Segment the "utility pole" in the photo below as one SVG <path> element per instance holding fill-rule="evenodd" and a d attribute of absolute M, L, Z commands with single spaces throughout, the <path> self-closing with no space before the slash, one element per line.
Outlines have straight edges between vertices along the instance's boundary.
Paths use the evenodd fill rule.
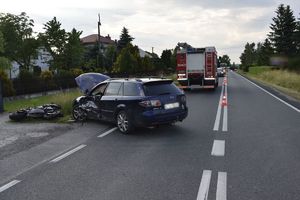
<path fill-rule="evenodd" d="M 97 26 L 98 30 L 98 48 L 97 63 L 97 67 L 101 66 L 100 65 L 100 61 L 101 55 L 100 57 L 101 51 L 101 43 L 100 38 L 101 40 L 100 29 L 101 23 L 100 16 L 100 12 L 98 15 L 98 22 Z"/>
<path fill-rule="evenodd" d="M 101 45 L 100 40 L 101 37 L 100 32 L 100 28 L 101 24 L 100 17 L 100 12 L 98 15 L 98 40 L 99 54 L 100 52 Z"/>
<path fill-rule="evenodd" d="M 152 55 L 154 52 L 154 47 L 152 47 Z"/>

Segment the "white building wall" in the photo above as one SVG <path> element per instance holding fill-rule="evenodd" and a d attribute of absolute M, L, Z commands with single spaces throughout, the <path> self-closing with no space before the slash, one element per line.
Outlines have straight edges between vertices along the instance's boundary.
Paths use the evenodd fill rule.
<path fill-rule="evenodd" d="M 49 52 L 48 52 L 43 48 L 39 48 L 38 51 L 38 55 L 37 59 L 32 60 L 32 65 L 41 67 L 41 70 L 44 71 L 49 69 L 49 67 L 48 60 L 49 62 L 52 58 Z M 19 64 L 14 61 L 11 64 L 11 69 L 6 71 L 8 72 L 7 73 L 11 80 L 12 79 L 17 78 L 19 74 Z"/>

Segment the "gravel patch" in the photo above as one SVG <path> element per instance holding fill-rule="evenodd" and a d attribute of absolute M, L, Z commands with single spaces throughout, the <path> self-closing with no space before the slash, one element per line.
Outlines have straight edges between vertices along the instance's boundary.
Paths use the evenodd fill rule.
<path fill-rule="evenodd" d="M 63 134 L 75 128 L 76 128 L 77 124 L 66 124 L 50 123 L 45 121 L 15 122 L 10 121 L 8 117 L 9 113 L 0 114 L 0 160 L 8 156 L 25 150 L 31 148 L 48 140 L 55 137 Z"/>

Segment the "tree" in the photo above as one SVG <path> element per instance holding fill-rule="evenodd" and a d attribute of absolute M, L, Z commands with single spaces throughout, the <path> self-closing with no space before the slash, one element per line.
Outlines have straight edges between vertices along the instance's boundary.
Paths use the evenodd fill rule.
<path fill-rule="evenodd" d="M 115 63 L 116 57 L 116 49 L 115 45 L 109 45 L 106 50 L 105 53 L 105 66 L 107 71 L 110 72 L 111 72 L 114 61 Z"/>
<path fill-rule="evenodd" d="M 131 45 L 132 44 L 127 44 L 127 46 L 121 50 L 120 54 L 118 56 L 116 61 L 113 66 L 113 71 L 116 72 L 120 73 L 124 73 L 128 75 L 131 73 L 135 73 L 138 71 L 139 67 L 139 61 L 140 57 L 139 56 L 136 52 L 136 48 Z"/>
<path fill-rule="evenodd" d="M 0 71 L 4 71 L 5 69 L 9 69 L 10 65 L 9 60 L 6 58 L 1 56 L 2 53 L 3 55 L 4 49 L 4 40 L 3 35 L 0 31 Z"/>
<path fill-rule="evenodd" d="M 171 68 L 172 68 L 172 51 L 170 49 L 166 49 L 165 51 L 164 49 L 161 55 L 161 60 L 163 64 L 163 69 L 160 69 L 165 71 L 167 70 Z"/>
<path fill-rule="evenodd" d="M 227 66 L 230 66 L 231 64 L 231 60 L 228 55 L 223 55 L 223 56 L 218 58 L 218 62 L 221 63 L 226 63 Z"/>
<path fill-rule="evenodd" d="M 298 18 L 296 29 L 294 36 L 295 43 L 296 47 L 297 54 L 300 55 L 300 18 Z M 299 14 L 300 16 L 300 13 Z"/>
<path fill-rule="evenodd" d="M 271 45 L 271 42 L 267 39 L 265 39 L 264 43 L 258 43 L 261 45 L 257 45 L 256 53 L 257 57 L 257 65 L 261 66 L 264 65 L 269 65 L 270 63 L 270 59 L 274 53 L 274 51 Z"/>
<path fill-rule="evenodd" d="M 66 43 L 67 37 L 68 36 L 65 30 L 61 28 L 61 23 L 54 17 L 53 19 L 45 24 L 44 23 L 44 28 L 45 32 L 40 34 L 39 33 L 39 37 L 47 51 L 51 54 L 52 58 L 49 63 L 50 64 L 50 68 L 55 69 L 61 69 L 64 64 L 64 62 L 63 55 Z"/>
<path fill-rule="evenodd" d="M 80 36 L 82 33 L 82 31 L 77 31 L 74 27 L 70 33 L 67 33 L 67 41 L 65 45 L 65 48 L 63 53 L 65 58 L 65 62 L 64 69 L 67 70 L 72 69 L 70 68 L 78 67 L 82 64 L 83 60 L 83 52 L 84 50 L 82 45 L 81 44 L 80 40 Z"/>
<path fill-rule="evenodd" d="M 3 56 L 8 58 L 9 60 L 14 61 L 19 64 L 21 70 L 29 70 L 32 66 L 32 62 L 31 64 L 32 59 L 37 57 L 37 50 L 39 46 L 39 42 L 33 37 L 33 31 L 34 21 L 28 17 L 24 11 L 19 15 L 15 15 L 7 13 L 8 14 L 2 13 L 0 15 L 0 32 L 2 32 L 4 41 L 5 41 L 4 45 L 4 49 L 2 53 Z"/>
<path fill-rule="evenodd" d="M 145 57 L 141 58 L 141 62 L 139 68 L 139 72 L 144 72 L 142 73 L 148 72 L 152 72 L 154 69 L 154 64 L 152 60 L 149 56 L 146 55 Z"/>
<path fill-rule="evenodd" d="M 247 43 L 245 46 L 245 48 L 243 52 L 240 57 L 241 62 L 243 71 L 248 71 L 250 66 L 254 65 L 255 55 L 255 43 L 250 43 L 252 44 Z"/>
<path fill-rule="evenodd" d="M 134 39 L 132 36 L 130 36 L 127 28 L 123 27 L 122 31 L 121 32 L 120 38 L 118 42 L 118 45 L 117 46 L 119 51 L 120 51 L 124 48 L 128 46 L 127 45 L 131 43 Z"/>
<path fill-rule="evenodd" d="M 275 52 L 280 55 L 287 56 L 291 56 L 295 54 L 296 50 L 296 45 L 294 39 L 294 35 L 296 28 L 296 23 L 295 18 L 293 14 L 293 11 L 291 10 L 289 5 L 285 6 L 281 3 L 275 12 L 276 12 L 277 16 L 272 18 L 273 22 L 270 27 L 272 31 L 270 32 L 269 37 L 270 40 L 275 49 Z"/>

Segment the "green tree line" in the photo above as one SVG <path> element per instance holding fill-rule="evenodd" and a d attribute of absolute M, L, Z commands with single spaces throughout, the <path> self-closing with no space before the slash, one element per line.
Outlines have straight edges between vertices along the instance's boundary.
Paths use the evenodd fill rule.
<path fill-rule="evenodd" d="M 18 63 L 20 72 L 18 79 L 23 79 L 27 81 L 33 80 L 36 81 L 36 77 L 43 80 L 46 85 L 51 85 L 51 81 L 56 77 L 61 79 L 73 77 L 85 72 L 89 72 L 112 73 L 128 75 L 143 74 L 156 75 L 159 73 L 171 73 L 175 71 L 176 67 L 176 48 L 164 50 L 160 56 L 154 53 L 146 52 L 145 56 L 141 57 L 139 47 L 133 44 L 134 37 L 129 34 L 129 30 L 124 26 L 121 32 L 120 36 L 116 43 L 105 48 L 96 44 L 91 48 L 85 48 L 80 40 L 82 32 L 74 28 L 69 32 L 64 29 L 58 19 L 54 17 L 43 25 L 43 32 L 37 33 L 33 31 L 34 25 L 34 21 L 24 12 L 18 15 L 7 13 L 0 13 L 0 78 L 6 81 L 5 85 L 12 86 L 6 72 L 11 66 L 11 62 Z M 49 66 L 49 70 L 42 72 L 40 66 L 35 66 L 34 60 L 38 58 L 40 49 L 51 55 L 51 59 L 46 61 Z"/>
<path fill-rule="evenodd" d="M 274 65 L 292 70 L 300 71 L 300 18 L 296 19 L 292 10 L 289 5 L 285 6 L 284 4 L 280 4 L 275 12 L 276 16 L 272 18 L 273 22 L 269 25 L 271 30 L 264 41 L 256 44 L 253 42 L 249 43 L 248 41 L 246 44 L 244 50 L 240 57 L 242 69 L 247 72 L 251 66 Z"/>

